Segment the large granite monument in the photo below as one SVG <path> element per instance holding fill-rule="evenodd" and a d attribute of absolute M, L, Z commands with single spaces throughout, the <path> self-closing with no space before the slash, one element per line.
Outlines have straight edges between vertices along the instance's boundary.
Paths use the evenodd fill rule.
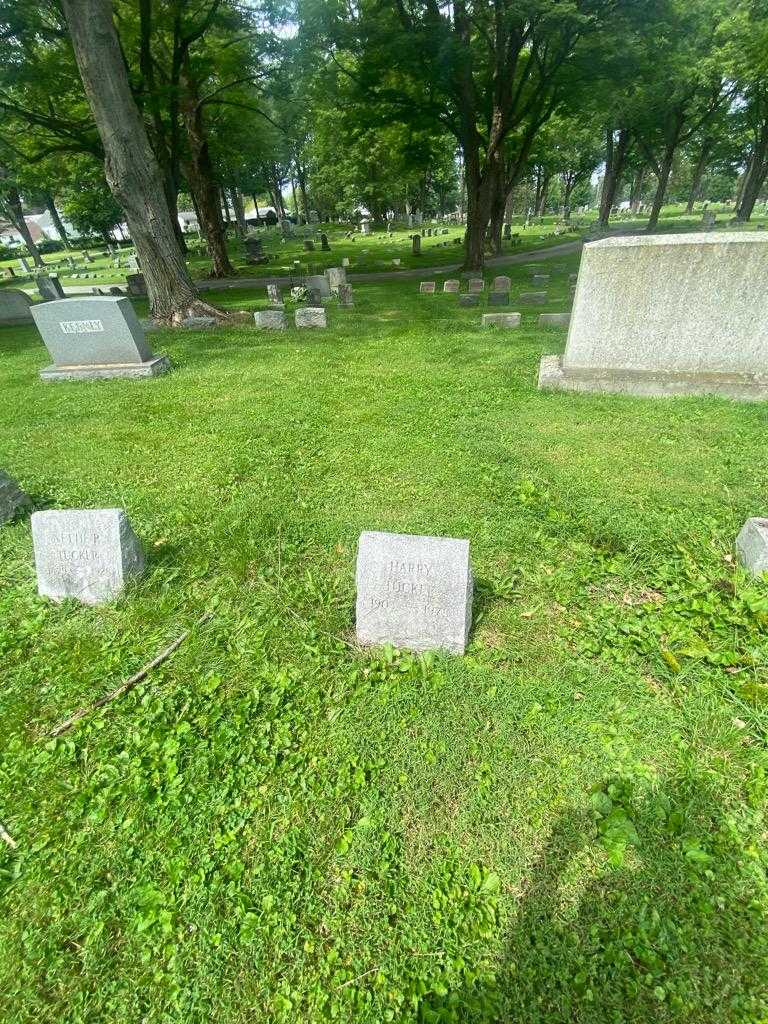
<path fill-rule="evenodd" d="M 768 315 L 765 298 L 768 288 L 768 238 L 755 232 L 710 232 L 706 233 L 617 237 L 597 241 L 584 246 L 564 356 L 543 356 L 539 374 L 539 387 L 551 389 L 626 393 L 648 396 L 713 394 L 745 400 L 768 399 Z"/>
<path fill-rule="evenodd" d="M 459 654 L 464 653 L 471 624 L 473 585 L 468 540 L 364 531 L 359 540 L 356 574 L 357 593 L 356 610 L 356 636 L 361 645 L 378 645 L 389 643 L 397 647 L 418 651 L 437 649 Z"/>
<path fill-rule="evenodd" d="M 100 296 L 71 298 L 43 303 L 32 307 L 32 315 L 54 363 L 40 372 L 42 380 L 87 379 L 157 376 L 168 371 L 171 365 L 168 357 L 154 355 L 147 344 L 144 332 L 127 297 Z"/>
<path fill-rule="evenodd" d="M 144 558 L 141 546 L 123 509 L 114 508 L 90 510 L 53 510 L 32 513 L 32 532 L 39 594 L 57 601 L 72 597 L 86 604 L 98 604 L 116 597 L 123 589 L 127 579 L 143 570 Z"/>

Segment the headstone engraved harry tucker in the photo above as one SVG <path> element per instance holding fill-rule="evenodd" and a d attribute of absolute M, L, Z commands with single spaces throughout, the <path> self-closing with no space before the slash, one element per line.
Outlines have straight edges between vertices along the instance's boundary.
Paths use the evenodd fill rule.
<path fill-rule="evenodd" d="M 166 356 L 155 356 L 147 344 L 144 332 L 127 297 L 100 296 L 57 300 L 32 306 L 32 315 L 54 363 L 40 372 L 42 380 L 85 379 L 157 376 L 168 371 L 170 363 Z"/>
<path fill-rule="evenodd" d="M 418 651 L 437 649 L 459 654 L 464 653 L 471 624 L 473 580 L 470 564 L 468 540 L 364 531 L 359 540 L 356 576 L 357 589 L 356 620 L 357 641 L 364 646 L 389 643 L 397 647 Z"/>
<path fill-rule="evenodd" d="M 86 604 L 98 604 L 112 599 L 122 591 L 128 577 L 139 574 L 144 569 L 144 556 L 139 542 L 123 510 L 114 508 L 91 510 L 49 510 L 32 513 L 32 532 L 39 594 L 57 601 L 72 597 Z"/>

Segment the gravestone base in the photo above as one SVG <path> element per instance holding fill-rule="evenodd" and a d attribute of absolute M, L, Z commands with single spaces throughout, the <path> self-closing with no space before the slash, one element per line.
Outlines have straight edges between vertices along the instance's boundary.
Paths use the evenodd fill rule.
<path fill-rule="evenodd" d="M 124 364 L 82 365 L 61 366 L 51 365 L 40 371 L 40 378 L 44 381 L 112 379 L 117 378 L 138 378 L 155 377 L 168 373 L 171 367 L 170 359 L 166 356 L 160 355 L 145 362 Z"/>
<path fill-rule="evenodd" d="M 746 401 L 768 401 L 768 377 L 706 373 L 695 374 L 645 371 L 630 371 L 622 369 L 565 369 L 560 355 L 542 356 L 537 384 L 541 389 L 552 390 L 626 394 L 641 397 L 699 396 L 712 395 Z"/>

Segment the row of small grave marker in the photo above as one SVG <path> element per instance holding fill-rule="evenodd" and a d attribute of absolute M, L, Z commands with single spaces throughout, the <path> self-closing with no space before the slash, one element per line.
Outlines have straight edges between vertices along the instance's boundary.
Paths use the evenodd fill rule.
<path fill-rule="evenodd" d="M 465 651 L 472 621 L 473 583 L 469 539 L 462 539 L 365 531 L 359 538 L 356 566 L 356 638 L 362 646 L 390 645 L 415 651 L 440 650 L 460 655 Z M 129 579 L 139 576 L 146 566 L 143 550 L 123 508 L 36 511 L 31 517 L 38 594 L 58 602 L 70 598 L 93 606 L 119 597 Z M 750 518 L 737 537 L 736 546 L 741 562 L 755 577 L 768 571 L 768 518 Z M 0 525 L 32 507 L 30 499 L 7 474 L 0 472 Z"/>

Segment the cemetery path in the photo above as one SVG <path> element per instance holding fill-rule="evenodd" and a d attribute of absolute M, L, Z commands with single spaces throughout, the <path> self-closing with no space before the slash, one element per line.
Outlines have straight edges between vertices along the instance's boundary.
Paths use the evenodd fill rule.
<path fill-rule="evenodd" d="M 458 273 L 461 269 L 461 262 L 447 265 L 400 270 L 379 271 L 364 273 L 350 273 L 347 278 L 352 283 L 372 283 L 423 278 L 429 275 Z M 584 242 L 580 240 L 566 242 L 546 249 L 535 251 L 528 251 L 487 258 L 485 267 L 496 267 L 543 261 L 579 252 Z M 201 280 L 196 282 L 201 291 L 217 290 L 227 288 L 264 288 L 268 285 L 288 286 L 293 282 L 289 275 L 254 278 L 250 277 Z M 92 294 L 92 286 L 81 286 L 64 286 L 63 290 L 67 296 Z M 33 293 L 34 289 L 29 289 L 29 294 Z"/>

